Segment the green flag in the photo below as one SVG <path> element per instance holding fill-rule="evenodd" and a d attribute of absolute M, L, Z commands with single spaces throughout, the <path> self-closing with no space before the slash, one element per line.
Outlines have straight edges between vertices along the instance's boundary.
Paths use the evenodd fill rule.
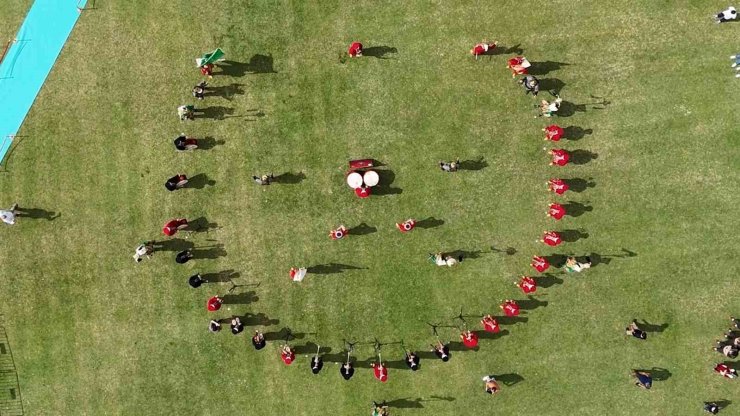
<path fill-rule="evenodd" d="M 205 65 L 213 63 L 223 58 L 225 54 L 219 47 L 217 49 L 211 52 L 205 54 L 200 58 L 195 60 L 199 67 Z"/>

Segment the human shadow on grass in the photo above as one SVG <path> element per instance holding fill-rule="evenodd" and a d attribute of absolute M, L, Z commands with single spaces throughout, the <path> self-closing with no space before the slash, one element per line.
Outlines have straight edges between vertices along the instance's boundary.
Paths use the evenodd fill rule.
<path fill-rule="evenodd" d="M 550 273 L 546 273 L 541 276 L 535 278 L 537 285 L 543 288 L 547 288 L 564 283 L 564 280 L 558 278 L 554 275 Z"/>
<path fill-rule="evenodd" d="M 650 369 L 637 369 L 637 371 L 648 372 L 651 376 L 654 381 L 664 381 L 671 377 L 672 373 L 668 370 L 664 368 L 654 367 Z"/>
<path fill-rule="evenodd" d="M 514 373 L 508 373 L 506 374 L 494 375 L 495 379 L 502 382 L 506 386 L 513 386 L 525 380 L 521 375 Z"/>
<path fill-rule="evenodd" d="M 209 107 L 201 108 L 197 114 L 196 112 L 196 118 L 205 118 L 218 120 L 222 120 L 234 113 L 234 109 L 232 108 L 221 106 L 211 106 Z"/>
<path fill-rule="evenodd" d="M 468 251 L 466 250 L 456 250 L 451 252 L 444 253 L 451 256 L 461 261 L 465 261 L 471 259 L 476 259 L 486 252 L 479 250 Z"/>
<path fill-rule="evenodd" d="M 581 165 L 586 164 L 598 158 L 598 154 L 596 153 L 581 149 L 570 151 L 570 162 L 576 165 Z"/>
<path fill-rule="evenodd" d="M 532 310 L 536 309 L 540 307 L 547 307 L 550 302 L 538 300 L 534 296 L 530 295 L 527 300 L 517 300 L 517 304 L 519 305 L 522 310 Z"/>
<path fill-rule="evenodd" d="M 277 331 L 269 331 L 263 333 L 266 341 L 281 341 L 283 342 L 297 339 L 302 339 L 306 337 L 306 333 L 300 332 L 293 332 L 289 327 L 284 327 Z"/>
<path fill-rule="evenodd" d="M 208 136 L 198 140 L 198 149 L 207 150 L 213 149 L 216 146 L 225 144 L 225 140 L 217 140 L 212 137 Z"/>
<path fill-rule="evenodd" d="M 378 185 L 372 188 L 372 194 L 381 196 L 388 195 L 395 195 L 400 194 L 404 191 L 400 188 L 394 188 L 392 185 L 395 179 L 395 174 L 392 170 L 388 169 L 384 169 L 382 170 L 377 170 L 379 177 L 379 181 Z"/>
<path fill-rule="evenodd" d="M 607 253 L 603 254 L 591 252 L 588 256 L 576 257 L 578 261 L 583 261 L 587 257 L 591 262 L 593 267 L 603 263 L 603 264 L 608 265 L 613 259 L 618 258 L 627 258 L 636 257 L 638 253 L 636 253 L 624 248 L 622 248 L 620 253 Z"/>
<path fill-rule="evenodd" d="M 562 179 L 568 186 L 570 191 L 578 193 L 584 192 L 586 189 L 595 187 L 596 183 L 590 177 L 588 180 L 579 178 L 573 178 L 569 179 Z"/>
<path fill-rule="evenodd" d="M 405 358 L 401 359 L 392 361 L 384 361 L 383 364 L 385 366 L 392 369 L 407 370 L 411 371 L 411 370 L 406 363 L 406 362 Z M 419 369 L 421 369 L 421 360 L 420 358 Z"/>
<path fill-rule="evenodd" d="M 477 346 L 473 348 L 469 348 L 465 346 L 462 342 L 457 341 L 453 341 L 448 344 L 448 346 L 450 351 L 453 352 L 468 352 L 470 351 L 477 352 L 480 350 L 480 346 Z"/>
<path fill-rule="evenodd" d="M 408 398 L 400 398 L 402 399 L 397 399 L 386 401 L 383 403 L 390 408 L 423 408 L 422 402 L 425 401 L 421 398 L 414 398 L 416 399 Z"/>
<path fill-rule="evenodd" d="M 335 274 L 344 272 L 346 270 L 356 270 L 367 269 L 364 267 L 360 267 L 352 265 L 331 262 L 333 263 L 329 263 L 307 267 L 307 272 L 315 274 Z"/>
<path fill-rule="evenodd" d="M 528 69 L 528 73 L 532 75 L 537 75 L 541 76 L 560 69 L 565 66 L 569 66 L 571 64 L 567 63 L 554 61 L 533 61 L 529 63 L 532 65 Z"/>
<path fill-rule="evenodd" d="M 558 231 L 559 234 L 564 242 L 575 242 L 583 239 L 587 239 L 589 236 L 589 234 L 580 230 L 568 229 L 569 230 Z"/>
<path fill-rule="evenodd" d="M 371 234 L 377 232 L 377 227 L 370 226 L 364 222 L 347 230 L 349 235 L 355 235 L 359 236 Z"/>
<path fill-rule="evenodd" d="M 464 160 L 459 163 L 459 170 L 463 170 L 476 171 L 486 168 L 488 164 L 482 156 L 476 159 Z"/>
<path fill-rule="evenodd" d="M 362 53 L 363 56 L 367 56 L 382 59 L 390 59 L 385 55 L 391 54 L 395 54 L 398 52 L 397 48 L 388 46 L 373 46 L 371 47 L 363 48 Z"/>
<path fill-rule="evenodd" d="M 235 77 L 241 77 L 248 73 L 277 73 L 274 69 L 274 60 L 271 54 L 254 54 L 248 62 L 240 62 L 228 60 L 223 61 L 217 64 L 221 70 L 220 75 L 223 75 Z"/>
<path fill-rule="evenodd" d="M 223 302 L 225 304 L 248 304 L 256 302 L 260 299 L 259 298 L 254 290 L 241 293 L 237 294 L 227 294 L 222 296 Z"/>
<path fill-rule="evenodd" d="M 646 332 L 654 332 L 658 333 L 663 332 L 669 327 L 669 323 L 659 324 L 651 324 L 641 318 L 642 322 L 638 322 L 638 327 L 642 330 Z"/>
<path fill-rule="evenodd" d="M 281 174 L 274 176 L 272 182 L 282 184 L 297 184 L 301 182 L 306 179 L 306 175 L 302 172 L 294 173 L 290 172 L 286 172 Z"/>
<path fill-rule="evenodd" d="M 576 104 L 572 102 L 563 100 L 558 110 L 555 114 L 559 117 L 569 117 L 573 115 L 578 112 L 586 112 L 588 107 L 584 104 Z"/>
<path fill-rule="evenodd" d="M 567 256 L 563 254 L 550 254 L 552 255 L 543 256 L 550 265 L 555 268 L 560 268 L 564 266 L 567 260 Z"/>
<path fill-rule="evenodd" d="M 519 316 L 514 317 L 504 316 L 500 316 L 495 318 L 500 325 L 512 325 L 520 323 L 524 323 L 528 322 L 528 318 Z"/>
<path fill-rule="evenodd" d="M 231 282 L 235 279 L 240 278 L 241 274 L 232 269 L 229 269 L 218 272 L 206 273 L 202 273 L 201 277 L 209 283 L 220 283 Z"/>
<path fill-rule="evenodd" d="M 585 137 L 585 135 L 591 135 L 594 131 L 591 129 L 584 129 L 580 127 L 576 126 L 568 126 L 563 129 L 564 131 L 563 138 L 568 140 L 575 141 L 579 140 Z"/>
<path fill-rule="evenodd" d="M 546 78 L 544 79 L 540 79 L 539 85 L 541 90 L 545 91 L 549 91 L 554 96 L 558 95 L 566 85 L 562 80 L 555 78 Z M 562 110 L 562 102 L 561 106 L 557 113 L 558 115 Z"/>
<path fill-rule="evenodd" d="M 319 349 L 319 345 L 313 342 L 308 342 L 303 345 L 298 345 L 293 347 L 294 352 L 299 355 L 306 354 L 312 354 L 312 355 L 316 354 L 318 349 Z M 319 354 L 332 352 L 332 348 L 325 346 L 321 346 Z M 326 358 L 322 356 L 322 359 Z"/>
<path fill-rule="evenodd" d="M 242 95 L 245 93 L 243 88 L 245 84 L 231 83 L 233 84 L 222 86 L 215 86 L 217 87 L 208 86 L 204 95 L 206 97 L 212 96 L 213 97 L 220 97 L 224 98 L 228 100 L 232 100 L 235 95 Z"/>
<path fill-rule="evenodd" d="M 223 244 L 213 244 L 215 245 L 198 247 L 192 249 L 191 253 L 194 259 L 214 259 L 228 255 L 224 248 Z"/>
<path fill-rule="evenodd" d="M 255 313 L 247 312 L 241 319 L 242 323 L 246 326 L 265 326 L 276 325 L 280 323 L 280 320 L 276 318 L 271 318 L 267 315 L 263 313 Z"/>
<path fill-rule="evenodd" d="M 732 402 L 732 401 L 722 399 L 724 400 L 719 400 L 704 402 L 705 405 L 710 403 L 714 403 L 716 405 L 722 410 L 729 406 Z"/>
<path fill-rule="evenodd" d="M 214 186 L 217 181 L 209 179 L 207 174 L 201 173 L 189 178 L 188 182 L 187 187 L 197 189 L 202 189 L 207 186 Z"/>
<path fill-rule="evenodd" d="M 510 47 L 507 47 L 501 44 L 497 44 L 496 48 L 490 49 L 482 55 L 489 56 L 514 54 L 515 55 L 520 55 L 524 53 L 524 49 L 521 48 L 521 44 L 517 44 Z"/>
<path fill-rule="evenodd" d="M 433 218 L 435 217 L 429 217 L 422 220 L 417 221 L 416 223 L 416 227 L 424 229 L 436 228 L 444 224 L 445 222 L 444 220 Z"/>
<path fill-rule="evenodd" d="M 593 206 L 587 205 L 577 202 L 570 201 L 562 206 L 564 208 L 567 216 L 574 217 L 578 217 L 584 214 L 584 213 L 593 211 Z"/>
<path fill-rule="evenodd" d="M 492 244 L 490 248 L 492 252 L 499 253 L 503 253 L 507 255 L 513 255 L 517 253 L 517 251 L 514 247 L 498 248 L 494 247 Z"/>
<path fill-rule="evenodd" d="M 160 241 L 153 241 L 154 251 L 174 251 L 178 252 L 188 250 L 194 248 L 194 243 L 183 239 L 177 238 L 172 238 L 172 239 Z"/>
<path fill-rule="evenodd" d="M 211 230 L 218 229 L 219 227 L 217 223 L 213 223 L 208 221 L 205 217 L 200 217 L 188 222 L 188 226 L 187 230 L 193 232 L 207 232 Z"/>
<path fill-rule="evenodd" d="M 62 213 L 59 213 L 38 208 L 34 208 L 16 207 L 15 212 L 16 217 L 21 217 L 35 219 L 43 219 L 48 221 L 52 221 L 60 217 Z"/>
<path fill-rule="evenodd" d="M 509 331 L 504 329 L 496 333 L 485 331 L 479 331 L 477 332 L 480 340 L 494 340 L 509 335 L 510 333 Z M 496 321 L 500 324 L 498 320 Z"/>

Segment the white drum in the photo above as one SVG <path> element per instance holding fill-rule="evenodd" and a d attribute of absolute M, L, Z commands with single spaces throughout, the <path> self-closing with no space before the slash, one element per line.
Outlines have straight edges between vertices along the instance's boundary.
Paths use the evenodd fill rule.
<path fill-rule="evenodd" d="M 360 187 L 363 183 L 363 178 L 361 174 L 357 172 L 352 172 L 347 175 L 346 180 L 347 184 L 352 188 L 355 189 Z"/>
<path fill-rule="evenodd" d="M 371 170 L 364 172 L 364 175 L 363 179 L 366 186 L 371 187 L 378 185 L 379 181 L 379 176 L 377 172 Z"/>

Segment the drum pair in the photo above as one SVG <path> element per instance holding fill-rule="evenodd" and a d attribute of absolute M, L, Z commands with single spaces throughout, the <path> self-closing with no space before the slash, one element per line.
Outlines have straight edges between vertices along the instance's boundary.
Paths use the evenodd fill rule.
<path fill-rule="evenodd" d="M 357 172 L 352 172 L 348 174 L 346 179 L 347 183 L 351 188 L 355 189 L 360 188 L 363 184 L 368 187 L 373 187 L 379 184 L 379 176 L 377 172 L 372 170 L 368 170 L 363 173 Z"/>

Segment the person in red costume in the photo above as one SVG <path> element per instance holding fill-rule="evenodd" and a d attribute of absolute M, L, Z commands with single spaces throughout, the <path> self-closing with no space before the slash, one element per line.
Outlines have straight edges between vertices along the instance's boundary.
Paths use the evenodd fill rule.
<path fill-rule="evenodd" d="M 568 164 L 570 157 L 570 153 L 563 149 L 553 149 L 548 152 L 552 156 L 552 160 L 550 164 L 551 165 L 564 166 Z"/>
<path fill-rule="evenodd" d="M 368 187 L 363 184 L 363 185 L 359 187 L 354 189 L 355 193 L 358 197 L 363 199 L 369 197 L 370 195 L 370 188 Z"/>
<path fill-rule="evenodd" d="M 167 236 L 172 236 L 176 234 L 178 230 L 182 230 L 188 226 L 188 221 L 184 218 L 179 218 L 177 219 L 173 219 L 167 222 L 163 227 L 162 232 Z"/>
<path fill-rule="evenodd" d="M 221 307 L 223 303 L 223 299 L 217 295 L 212 297 L 207 301 L 207 310 L 211 312 L 213 312 L 218 311 Z"/>
<path fill-rule="evenodd" d="M 514 317 L 519 315 L 520 311 L 520 307 L 518 305 L 515 300 L 508 299 L 503 302 L 500 306 L 506 316 L 510 317 Z"/>
<path fill-rule="evenodd" d="M 208 78 L 212 78 L 212 76 L 214 65 L 210 63 L 209 64 L 203 65 L 200 67 L 200 71 L 202 75 L 208 77 Z"/>
<path fill-rule="evenodd" d="M 566 182 L 561 179 L 553 178 L 548 181 L 548 186 L 549 190 L 559 195 L 561 195 L 566 192 L 569 188 Z"/>
<path fill-rule="evenodd" d="M 488 314 L 483 317 L 484 318 L 480 321 L 486 332 L 496 333 L 500 332 L 500 327 L 498 323 L 492 315 Z"/>
<path fill-rule="evenodd" d="M 478 346 L 478 336 L 476 333 L 469 330 L 464 330 L 460 335 L 460 337 L 464 345 L 468 348 L 474 348 Z"/>
<path fill-rule="evenodd" d="M 498 42 L 489 43 L 484 40 L 484 41 L 475 45 L 469 52 L 477 59 L 479 55 L 483 55 L 493 50 L 496 46 Z"/>
<path fill-rule="evenodd" d="M 295 354 L 293 350 L 287 345 L 285 345 L 281 347 L 281 358 L 283 362 L 287 365 L 291 365 L 295 358 Z"/>
<path fill-rule="evenodd" d="M 341 239 L 347 236 L 348 235 L 348 231 L 344 225 L 340 225 L 337 229 L 332 230 L 329 235 L 332 240 L 336 240 Z"/>
<path fill-rule="evenodd" d="M 363 46 L 360 42 L 352 42 L 348 49 L 348 53 L 350 57 L 354 58 L 355 57 L 360 57 L 362 56 L 362 52 Z"/>
<path fill-rule="evenodd" d="M 402 232 L 405 233 L 411 231 L 415 227 L 416 223 L 417 222 L 413 219 L 409 219 L 401 223 L 397 223 L 395 224 L 398 229 Z"/>
<path fill-rule="evenodd" d="M 538 256 L 533 256 L 531 263 L 531 266 L 541 273 L 545 271 L 549 268 L 550 265 L 548 261 L 544 257 Z"/>
<path fill-rule="evenodd" d="M 531 277 L 527 276 L 522 276 L 520 281 L 514 284 L 518 287 L 526 294 L 534 293 L 536 291 L 537 287 L 535 280 Z"/>
<path fill-rule="evenodd" d="M 557 246 L 562 243 L 562 239 L 558 232 L 552 231 L 545 231 L 541 240 L 540 241 L 548 245 L 553 247 Z"/>
<path fill-rule="evenodd" d="M 731 379 L 733 379 L 737 377 L 737 372 L 736 370 L 731 368 L 727 365 L 723 363 L 719 363 L 714 366 L 714 371 L 718 373 L 724 377 Z"/>
<path fill-rule="evenodd" d="M 381 362 L 376 362 L 378 363 L 372 363 L 371 365 L 373 369 L 374 373 L 374 377 L 378 380 L 382 382 L 386 382 L 388 379 L 388 372 L 387 367 L 383 366 Z"/>
<path fill-rule="evenodd" d="M 557 125 L 553 124 L 542 129 L 545 133 L 545 140 L 555 141 L 554 142 L 558 141 L 562 138 L 565 130 Z"/>
<path fill-rule="evenodd" d="M 507 63 L 507 67 L 512 71 L 512 77 L 514 78 L 518 75 L 524 75 L 528 74 L 528 69 L 526 69 L 532 65 L 529 62 L 525 57 L 521 56 L 518 56 L 508 59 Z"/>
<path fill-rule="evenodd" d="M 566 213 L 566 212 L 563 206 L 559 204 L 555 203 L 550 203 L 548 209 L 547 216 L 550 217 L 554 218 L 556 220 L 560 220 Z"/>

